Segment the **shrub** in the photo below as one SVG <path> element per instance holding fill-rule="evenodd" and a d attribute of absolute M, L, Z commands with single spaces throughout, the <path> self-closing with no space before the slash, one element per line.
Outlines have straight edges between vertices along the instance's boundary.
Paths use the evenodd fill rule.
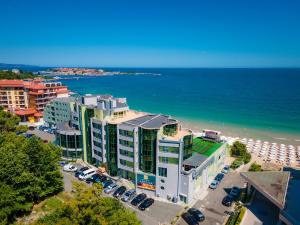
<path fill-rule="evenodd" d="M 239 168 L 243 163 L 243 161 L 239 159 L 235 159 L 231 165 L 230 168 L 235 169 Z"/>
<path fill-rule="evenodd" d="M 258 171 L 262 171 L 261 165 L 258 164 L 254 162 L 255 163 L 252 163 L 249 169 L 249 171 L 254 172 Z"/>
<path fill-rule="evenodd" d="M 241 223 L 243 218 L 246 211 L 246 208 L 244 207 L 242 207 L 240 211 L 237 219 L 235 223 L 235 225 L 240 225 L 240 223 Z"/>
<path fill-rule="evenodd" d="M 251 160 L 251 154 L 247 152 L 246 152 L 243 157 L 243 161 L 245 165 L 246 164 L 250 162 Z"/>

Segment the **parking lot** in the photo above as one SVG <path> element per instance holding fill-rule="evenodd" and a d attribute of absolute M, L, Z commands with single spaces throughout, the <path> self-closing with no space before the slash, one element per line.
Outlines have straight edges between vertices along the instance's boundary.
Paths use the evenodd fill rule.
<path fill-rule="evenodd" d="M 231 207 L 227 207 L 222 205 L 222 199 L 229 193 L 232 186 L 236 186 L 243 187 L 244 185 L 244 181 L 241 177 L 238 172 L 229 172 L 224 178 L 218 186 L 217 189 L 213 190 L 209 189 L 206 197 L 202 200 L 197 201 L 193 207 L 199 209 L 205 216 L 205 220 L 199 224 L 208 225 L 219 225 L 223 224 L 227 214 L 227 212 L 231 211 Z M 187 224 L 181 217 L 177 224 L 180 225 L 185 225 Z"/>
<path fill-rule="evenodd" d="M 136 212 L 138 219 L 142 221 L 142 224 L 147 225 L 169 224 L 170 224 L 172 220 L 176 215 L 178 212 L 182 210 L 182 206 L 171 203 L 155 200 L 154 204 L 144 211 L 139 210 L 137 207 L 133 206 L 129 203 L 125 203 L 121 201 L 124 205 L 126 207 Z M 62 172 L 63 176 L 64 184 L 65 191 L 70 192 L 72 189 L 72 181 L 78 181 L 78 180 L 74 175 L 74 173 L 70 172 Z M 112 196 L 111 194 L 109 195 L 103 193 L 104 196 Z"/>

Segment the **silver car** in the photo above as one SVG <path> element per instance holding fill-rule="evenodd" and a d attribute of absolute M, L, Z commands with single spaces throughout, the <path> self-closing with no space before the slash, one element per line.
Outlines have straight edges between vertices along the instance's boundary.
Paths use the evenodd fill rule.
<path fill-rule="evenodd" d="M 135 196 L 136 192 L 134 189 L 130 189 L 132 190 L 128 190 L 122 197 L 121 200 L 125 202 L 127 202 L 133 198 Z"/>
<path fill-rule="evenodd" d="M 118 188 L 118 185 L 114 183 L 110 185 L 104 189 L 104 191 L 107 195 L 108 194 L 112 192 L 117 188 Z"/>

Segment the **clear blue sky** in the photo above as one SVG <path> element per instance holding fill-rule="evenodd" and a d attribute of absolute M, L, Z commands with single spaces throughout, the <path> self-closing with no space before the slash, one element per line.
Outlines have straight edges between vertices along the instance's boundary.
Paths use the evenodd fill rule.
<path fill-rule="evenodd" d="M 300 0 L 197 0 L 193 1 L 185 0 L 80 0 L 0 0 L 0 62 L 55 66 L 107 66 L 164 67 L 300 67 Z"/>

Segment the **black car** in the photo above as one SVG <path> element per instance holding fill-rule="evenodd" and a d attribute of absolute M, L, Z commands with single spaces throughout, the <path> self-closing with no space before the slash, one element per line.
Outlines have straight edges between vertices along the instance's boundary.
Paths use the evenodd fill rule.
<path fill-rule="evenodd" d="M 232 187 L 232 188 L 229 194 L 231 196 L 235 199 L 239 199 L 238 198 L 240 195 L 240 188 L 236 186 Z"/>
<path fill-rule="evenodd" d="M 124 186 L 122 186 L 118 188 L 113 194 L 114 197 L 117 198 L 124 194 L 126 190 L 126 187 Z"/>
<path fill-rule="evenodd" d="M 108 179 L 102 183 L 103 187 L 103 189 L 104 189 L 110 185 L 113 184 L 113 181 L 109 179 Z"/>
<path fill-rule="evenodd" d="M 147 195 L 143 193 L 142 193 L 138 195 L 131 201 L 132 206 L 133 205 L 136 206 L 140 203 L 145 199 L 147 198 Z"/>
<path fill-rule="evenodd" d="M 149 207 L 154 203 L 154 199 L 150 198 L 148 198 L 142 202 L 139 206 L 138 208 L 143 211 Z"/>
<path fill-rule="evenodd" d="M 222 203 L 223 205 L 228 207 L 231 206 L 234 200 L 232 196 L 228 195 L 224 197 L 222 201 Z"/>
<path fill-rule="evenodd" d="M 217 174 L 217 176 L 215 177 L 215 181 L 216 179 L 218 182 L 222 182 L 220 181 L 224 178 L 224 174 L 222 173 L 221 173 Z"/>
<path fill-rule="evenodd" d="M 100 183 L 102 183 L 108 179 L 106 176 L 102 175 L 101 176 L 99 180 Z"/>
<path fill-rule="evenodd" d="M 182 217 L 188 225 L 198 225 L 198 222 L 190 213 L 186 212 L 182 214 Z"/>
<path fill-rule="evenodd" d="M 188 213 L 192 215 L 194 218 L 195 219 L 199 222 L 201 222 L 205 220 L 205 217 L 203 213 L 199 210 L 195 208 L 190 208 L 188 211 Z"/>
<path fill-rule="evenodd" d="M 100 179 L 102 178 L 102 175 L 99 174 L 95 174 L 93 175 L 85 180 L 87 181 L 85 182 L 90 183 L 100 183 Z"/>
<path fill-rule="evenodd" d="M 81 173 L 89 169 L 89 167 L 83 167 L 81 168 L 75 173 L 75 177 L 79 177 L 79 175 L 83 174 Z"/>

